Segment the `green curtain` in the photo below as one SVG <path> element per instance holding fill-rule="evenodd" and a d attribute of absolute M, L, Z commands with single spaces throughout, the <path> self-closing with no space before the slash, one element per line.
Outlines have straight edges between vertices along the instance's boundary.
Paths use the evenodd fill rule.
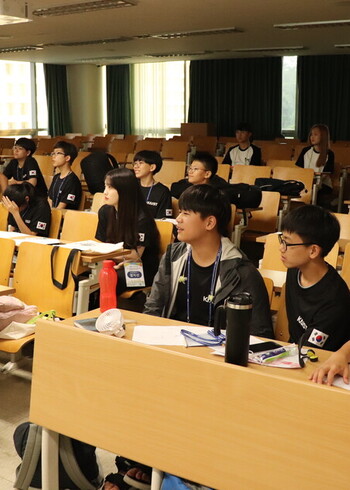
<path fill-rule="evenodd" d="M 349 116 L 350 108 L 350 55 L 328 55 L 326 56 L 304 56 L 298 57 L 297 72 L 298 96 L 298 137 L 303 140 L 307 139 L 308 133 L 311 126 L 318 123 L 322 123 L 328 125 L 332 140 L 350 140 L 350 120 Z"/>
<path fill-rule="evenodd" d="M 131 112 L 130 89 L 130 65 L 111 65 L 107 67 L 107 121 L 108 133 L 119 134 L 131 134 Z"/>
<path fill-rule="evenodd" d="M 228 136 L 233 135 L 238 122 L 249 122 L 253 128 L 255 139 L 272 139 L 281 135 L 281 99 L 282 77 L 282 57 L 269 58 L 214 60 L 192 61 L 190 65 L 190 97 L 188 122 L 210 122 L 216 126 L 218 136 Z"/>
<path fill-rule="evenodd" d="M 66 66 L 64 65 L 58 65 L 44 64 L 44 69 L 48 111 L 48 131 L 51 136 L 64 135 L 68 132 L 71 132 L 71 124 L 69 107 L 67 83 Z"/>

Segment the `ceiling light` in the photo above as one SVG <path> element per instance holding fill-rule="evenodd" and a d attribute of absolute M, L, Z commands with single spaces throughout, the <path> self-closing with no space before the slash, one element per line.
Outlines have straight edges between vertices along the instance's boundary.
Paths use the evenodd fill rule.
<path fill-rule="evenodd" d="M 0 53 L 2 54 L 11 53 L 22 52 L 38 50 L 42 50 L 44 48 L 41 46 L 30 45 L 26 46 L 10 47 L 4 48 L 0 48 Z"/>
<path fill-rule="evenodd" d="M 348 48 L 350 48 L 350 44 L 334 44 L 334 47 L 337 48 L 343 49 Z"/>
<path fill-rule="evenodd" d="M 282 51 L 286 52 L 287 51 L 298 51 L 306 49 L 304 46 L 287 46 L 283 47 L 277 47 L 257 48 L 251 48 L 233 49 L 229 51 L 234 52 L 271 52 L 278 51 L 278 52 Z"/>
<path fill-rule="evenodd" d="M 28 7 L 27 3 L 23 0 L 0 0 L 0 25 L 13 24 L 22 23 L 32 21 L 28 16 Z"/>
<path fill-rule="evenodd" d="M 46 17 L 47 16 L 51 16 L 66 15 L 70 14 L 91 12 L 100 10 L 116 8 L 129 7 L 136 5 L 136 0 L 96 0 L 84 2 L 53 7 L 42 8 L 38 8 L 32 11 L 33 15 Z"/>
<path fill-rule="evenodd" d="M 222 28 L 214 29 L 200 30 L 190 31 L 178 32 L 158 34 L 150 35 L 146 35 L 147 37 L 167 40 L 168 39 L 173 39 L 189 37 L 197 36 L 210 35 L 217 35 L 224 34 L 239 33 L 244 31 L 235 27 L 231 27 L 229 28 Z"/>
<path fill-rule="evenodd" d="M 208 54 L 208 52 L 206 51 L 197 51 L 199 52 L 194 52 L 178 53 L 180 52 L 172 53 L 163 53 L 145 54 L 144 56 L 148 58 L 158 58 L 177 57 L 182 57 L 195 56 Z"/>
<path fill-rule="evenodd" d="M 296 23 L 276 24 L 272 27 L 284 30 L 303 29 L 321 28 L 328 27 L 346 27 L 350 26 L 350 20 L 331 20 L 327 21 L 320 21 L 312 22 Z"/>

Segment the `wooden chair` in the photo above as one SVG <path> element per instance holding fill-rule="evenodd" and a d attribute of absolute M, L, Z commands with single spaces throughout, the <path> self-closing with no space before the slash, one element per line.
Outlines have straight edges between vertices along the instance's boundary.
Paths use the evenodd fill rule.
<path fill-rule="evenodd" d="M 196 148 L 196 151 L 206 151 L 212 154 L 213 155 L 215 155 L 217 146 L 217 137 L 213 136 L 194 136 L 192 145 Z"/>
<path fill-rule="evenodd" d="M 334 215 L 338 220 L 340 224 L 340 239 L 343 240 L 349 240 L 350 242 L 350 216 L 349 214 L 337 213 L 333 213 Z"/>
<path fill-rule="evenodd" d="M 179 213 L 179 210 L 178 199 L 177 199 L 174 197 L 172 197 L 172 216 L 175 220 Z"/>
<path fill-rule="evenodd" d="M 98 193 L 100 192 L 96 193 L 95 193 L 92 200 L 92 203 L 90 211 L 96 213 L 98 213 L 98 211 L 103 204 L 105 204 L 104 199 L 104 193 Z"/>
<path fill-rule="evenodd" d="M 310 168 L 305 169 L 300 167 L 295 166 L 293 167 L 275 167 L 273 170 L 273 178 L 284 180 L 295 180 L 300 181 L 304 183 L 305 189 L 302 194 L 300 198 L 294 198 L 290 201 L 298 202 L 302 202 L 306 204 L 310 204 L 312 200 L 313 189 L 314 175 L 314 170 Z"/>
<path fill-rule="evenodd" d="M 218 166 L 217 175 L 222 178 L 226 181 L 228 182 L 229 178 L 230 171 L 231 169 L 230 165 L 222 164 L 219 163 Z M 217 157 L 215 158 L 219 158 L 221 157 Z"/>
<path fill-rule="evenodd" d="M 91 152 L 89 151 L 80 151 L 74 161 L 71 167 L 72 170 L 78 177 L 80 180 L 82 172 L 80 164 L 82 159 L 89 155 L 90 155 Z"/>
<path fill-rule="evenodd" d="M 254 185 L 256 178 L 271 178 L 271 168 L 265 166 L 243 165 L 233 165 L 232 170 L 232 175 L 229 183 L 246 183 L 250 185 Z"/>
<path fill-rule="evenodd" d="M 61 210 L 56 208 L 52 208 L 51 211 L 51 220 L 49 232 L 49 237 L 52 238 L 58 238 L 60 233 L 62 218 L 62 212 Z"/>
<path fill-rule="evenodd" d="M 109 146 L 111 141 L 111 137 L 101 136 L 96 136 L 94 139 L 90 148 L 91 151 L 101 151 L 105 152 L 109 151 Z"/>
<path fill-rule="evenodd" d="M 40 155 L 48 155 L 52 152 L 54 145 L 62 138 L 53 137 L 55 138 L 41 138 L 38 140 L 38 144 L 37 149 L 34 155 L 34 159 L 35 158 Z"/>
<path fill-rule="evenodd" d="M 78 210 L 80 211 L 84 211 L 85 207 L 86 207 L 86 203 L 90 194 L 90 193 L 86 191 L 82 191 L 81 199 Z"/>
<path fill-rule="evenodd" d="M 172 183 L 184 178 L 185 176 L 186 162 L 182 161 L 164 161 L 161 169 L 156 175 L 156 179 L 165 185 L 170 187 Z"/>
<path fill-rule="evenodd" d="M 188 142 L 184 141 L 173 141 L 169 140 L 163 142 L 162 151 L 162 159 L 170 159 L 178 161 L 187 161 L 187 155 L 189 151 L 189 146 Z"/>
<path fill-rule="evenodd" d="M 235 138 L 232 138 L 228 140 L 225 144 L 224 155 L 226 155 L 226 154 L 230 148 L 237 145 L 237 140 L 236 142 Z"/>
<path fill-rule="evenodd" d="M 8 211 L 2 203 L 0 201 L 0 231 L 7 231 L 8 229 Z"/>
<path fill-rule="evenodd" d="M 47 175 L 43 174 L 43 176 L 45 183 L 47 187 L 47 189 L 49 189 L 52 183 L 53 177 L 53 175 Z"/>
<path fill-rule="evenodd" d="M 52 159 L 50 155 L 34 155 L 34 157 L 37 161 L 42 174 L 45 175 L 49 176 L 53 176 L 54 170 L 53 164 L 52 163 Z"/>
<path fill-rule="evenodd" d="M 272 168 L 273 169 L 276 167 L 295 167 L 295 160 L 289 160 L 273 159 L 269 159 L 265 162 L 267 166 Z"/>
<path fill-rule="evenodd" d="M 11 239 L 4 238 L 0 238 L 0 248 L 1 252 L 0 269 L 0 284 L 4 286 L 8 286 L 9 282 L 10 275 L 12 268 L 13 257 L 15 250 L 15 241 Z"/>
<path fill-rule="evenodd" d="M 274 284 L 272 279 L 265 277 L 263 277 L 264 282 L 268 295 L 270 307 L 271 307 L 273 295 L 273 292 Z"/>
<path fill-rule="evenodd" d="M 72 241 L 79 241 L 93 239 L 95 238 L 97 228 L 98 220 L 98 216 L 96 213 L 79 211 L 68 210 L 65 215 L 62 228 L 61 237 L 59 237 L 63 240 Z"/>
<path fill-rule="evenodd" d="M 272 159 L 291 160 L 293 153 L 293 146 L 286 144 L 279 144 L 272 141 L 269 145 L 265 145 L 262 149 L 262 157 L 263 161 L 268 161 L 266 160 Z"/>
<path fill-rule="evenodd" d="M 251 212 L 251 216 L 248 221 L 248 225 L 246 230 L 243 234 L 243 240 L 248 241 L 255 241 L 258 236 L 276 232 L 278 227 L 278 221 L 280 201 L 280 194 L 276 192 L 262 191 L 262 199 L 259 207 L 262 209 Z"/>
<path fill-rule="evenodd" d="M 111 142 L 110 148 L 110 152 L 113 153 L 120 153 L 124 154 L 133 153 L 135 147 L 136 141 L 124 139 L 116 139 Z"/>
<path fill-rule="evenodd" d="M 280 296 L 279 308 L 277 313 L 274 331 L 275 339 L 281 341 L 288 342 L 290 337 L 289 332 L 289 327 L 285 301 L 285 285 L 283 285 Z"/>
<path fill-rule="evenodd" d="M 165 138 L 151 138 L 147 139 L 147 137 L 145 140 L 137 141 L 136 143 L 134 152 L 136 153 L 143 150 L 148 150 L 152 151 L 161 152 L 162 146 L 164 139 Z"/>
<path fill-rule="evenodd" d="M 347 284 L 349 289 L 350 289 L 350 242 L 345 246 L 345 250 L 344 254 L 342 267 L 341 272 L 341 276 Z"/>

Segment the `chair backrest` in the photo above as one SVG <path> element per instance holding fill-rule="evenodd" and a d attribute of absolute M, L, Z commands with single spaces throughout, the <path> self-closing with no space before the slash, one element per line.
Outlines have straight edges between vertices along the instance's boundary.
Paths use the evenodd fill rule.
<path fill-rule="evenodd" d="M 10 274 L 12 267 L 13 257 L 15 249 L 15 241 L 10 239 L 4 238 L 0 238 L 0 248 L 1 252 L 0 269 L 0 284 L 4 286 L 8 286 Z"/>
<path fill-rule="evenodd" d="M 278 224 L 278 217 L 280 202 L 280 194 L 276 192 L 262 191 L 262 198 L 259 207 L 263 209 L 251 211 L 251 217 L 249 218 L 247 230 L 266 233 L 273 233 L 277 230 Z"/>
<path fill-rule="evenodd" d="M 173 242 L 174 238 L 173 233 L 173 223 L 162 220 L 155 220 L 156 224 L 160 237 L 160 256 L 162 256 L 165 252 L 168 245 Z"/>
<path fill-rule="evenodd" d="M 273 169 L 276 167 L 295 167 L 295 160 L 289 160 L 273 159 L 269 159 L 265 162 L 267 166 L 272 168 Z"/>
<path fill-rule="evenodd" d="M 72 241 L 77 241 L 93 239 L 95 238 L 97 228 L 98 220 L 98 216 L 96 213 L 80 211 L 68 210 L 65 214 L 62 228 L 61 237 L 59 237 L 63 240 Z"/>
<path fill-rule="evenodd" d="M 236 205 L 232 204 L 231 205 L 231 217 L 230 221 L 228 225 L 228 235 L 231 239 L 232 238 L 235 226 L 238 222 L 239 221 L 239 217 L 237 217 L 236 210 Z"/>
<path fill-rule="evenodd" d="M 188 142 L 184 141 L 172 141 L 168 140 L 163 142 L 162 151 L 162 159 L 169 159 L 180 161 L 187 161 L 187 154 L 189 150 L 189 146 Z"/>
<path fill-rule="evenodd" d="M 97 192 L 99 193 L 95 193 L 93 197 L 91 208 L 90 210 L 95 213 L 98 213 L 98 211 L 103 204 L 105 203 L 104 200 L 104 193 Z"/>
<path fill-rule="evenodd" d="M 162 145 L 164 140 L 163 138 L 151 138 L 149 139 L 141 140 L 136 142 L 135 148 L 134 152 L 136 153 L 143 150 L 148 150 L 152 151 L 161 152 Z"/>
<path fill-rule="evenodd" d="M 2 203 L 0 203 L 0 231 L 7 231 L 8 227 L 8 211 Z"/>
<path fill-rule="evenodd" d="M 179 213 L 179 208 L 178 199 L 177 199 L 174 197 L 172 197 L 172 215 L 175 220 Z"/>
<path fill-rule="evenodd" d="M 124 139 L 116 139 L 111 142 L 110 148 L 110 152 L 113 153 L 122 153 L 126 154 L 131 153 L 133 152 L 135 147 L 136 141 Z"/>
<path fill-rule="evenodd" d="M 72 316 L 75 286 L 75 282 L 71 273 L 68 274 L 68 278 L 67 287 L 62 290 L 56 287 L 52 282 L 51 269 L 51 254 L 53 247 L 43 244 L 27 242 L 23 242 L 19 248 L 14 276 L 13 284 L 16 289 L 15 296 L 29 305 L 36 305 L 40 311 L 55 309 L 57 316 L 64 318 Z M 70 250 L 65 248 L 59 247 L 53 261 L 54 276 L 59 282 L 63 282 L 64 272 Z M 76 274 L 78 270 L 80 258 L 80 252 L 78 252 L 74 258 L 71 269 L 72 273 Z"/>
<path fill-rule="evenodd" d="M 51 211 L 51 220 L 49 232 L 49 237 L 52 238 L 58 238 L 59 236 L 61 226 L 62 218 L 62 212 L 61 210 L 56 208 L 52 208 Z"/>
<path fill-rule="evenodd" d="M 350 243 L 347 243 L 344 254 L 342 267 L 341 272 L 341 276 L 347 284 L 349 289 L 350 289 Z"/>
<path fill-rule="evenodd" d="M 295 166 L 293 167 L 275 167 L 273 170 L 273 178 L 284 180 L 295 180 L 303 182 L 305 187 L 306 192 L 303 191 L 300 198 L 293 198 L 293 201 L 298 201 L 303 202 L 306 204 L 311 204 L 314 175 L 314 170 L 310 168 L 303 168 Z"/>
<path fill-rule="evenodd" d="M 217 175 L 222 178 L 226 181 L 228 182 L 230 170 L 231 170 L 230 165 L 219 163 L 218 166 Z M 216 157 L 217 159 L 221 157 Z"/>
<path fill-rule="evenodd" d="M 274 329 L 275 338 L 276 340 L 288 342 L 290 336 L 289 333 L 289 326 L 287 314 L 286 310 L 285 295 L 285 283 L 282 288 L 280 296 L 279 307 L 276 318 Z"/>
<path fill-rule="evenodd" d="M 186 166 L 186 162 L 182 161 L 174 161 L 164 161 L 161 169 L 156 175 L 156 179 L 165 185 L 169 187 L 172 183 L 184 178 Z"/>
<path fill-rule="evenodd" d="M 85 206 L 89 193 L 85 191 L 82 191 L 81 198 L 78 209 L 79 211 L 83 211 L 85 208 Z"/>
<path fill-rule="evenodd" d="M 74 161 L 71 167 L 72 171 L 77 175 L 80 180 L 82 172 L 81 170 L 81 166 L 80 164 L 83 158 L 87 157 L 92 152 L 86 151 L 80 151 Z"/>
<path fill-rule="evenodd" d="M 270 307 L 272 302 L 273 292 L 274 284 L 272 279 L 271 278 L 263 277 L 264 282 L 268 295 Z"/>
<path fill-rule="evenodd" d="M 342 167 L 350 165 L 350 154 L 349 147 L 342 146 L 338 146 L 338 147 L 333 148 L 335 156 L 335 161 L 340 163 Z"/>
<path fill-rule="evenodd" d="M 274 159 L 291 160 L 293 153 L 293 146 L 288 144 L 281 144 L 273 142 L 272 141 L 269 145 L 265 145 L 262 149 L 262 157 L 263 161 L 270 159 Z"/>
<path fill-rule="evenodd" d="M 250 185 L 254 185 L 256 178 L 269 178 L 271 175 L 271 168 L 266 166 L 242 165 L 234 165 L 232 168 L 232 175 L 229 183 L 246 183 Z"/>
<path fill-rule="evenodd" d="M 38 163 L 38 165 L 43 175 L 52 176 L 54 172 L 54 169 L 51 156 L 47 155 L 34 155 L 34 157 Z"/>
<path fill-rule="evenodd" d="M 194 136 L 193 141 L 193 146 L 197 147 L 196 148 L 196 151 L 206 151 L 212 154 L 213 155 L 215 155 L 216 151 L 217 143 L 217 137 L 215 136 L 201 136 L 197 135 L 199 136 Z"/>
<path fill-rule="evenodd" d="M 334 215 L 338 220 L 340 224 L 340 239 L 350 240 L 350 214 L 337 213 L 333 213 Z"/>

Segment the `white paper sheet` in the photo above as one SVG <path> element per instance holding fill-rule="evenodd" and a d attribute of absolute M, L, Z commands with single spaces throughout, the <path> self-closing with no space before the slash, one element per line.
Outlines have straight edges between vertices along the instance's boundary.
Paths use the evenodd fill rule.
<path fill-rule="evenodd" d="M 186 346 L 185 337 L 180 333 L 183 328 L 197 334 L 207 333 L 209 327 L 202 327 L 190 325 L 182 326 L 160 326 L 138 325 L 134 327 L 133 337 L 133 341 L 149 345 L 163 345 Z"/>
<path fill-rule="evenodd" d="M 62 248 L 75 249 L 80 249 L 78 250 L 94 253 L 98 253 L 102 254 L 109 253 L 119 250 L 123 248 L 123 241 L 116 244 L 104 243 L 97 242 L 93 240 L 86 240 L 84 241 L 73 242 L 66 244 L 62 245 L 61 244 Z"/>

